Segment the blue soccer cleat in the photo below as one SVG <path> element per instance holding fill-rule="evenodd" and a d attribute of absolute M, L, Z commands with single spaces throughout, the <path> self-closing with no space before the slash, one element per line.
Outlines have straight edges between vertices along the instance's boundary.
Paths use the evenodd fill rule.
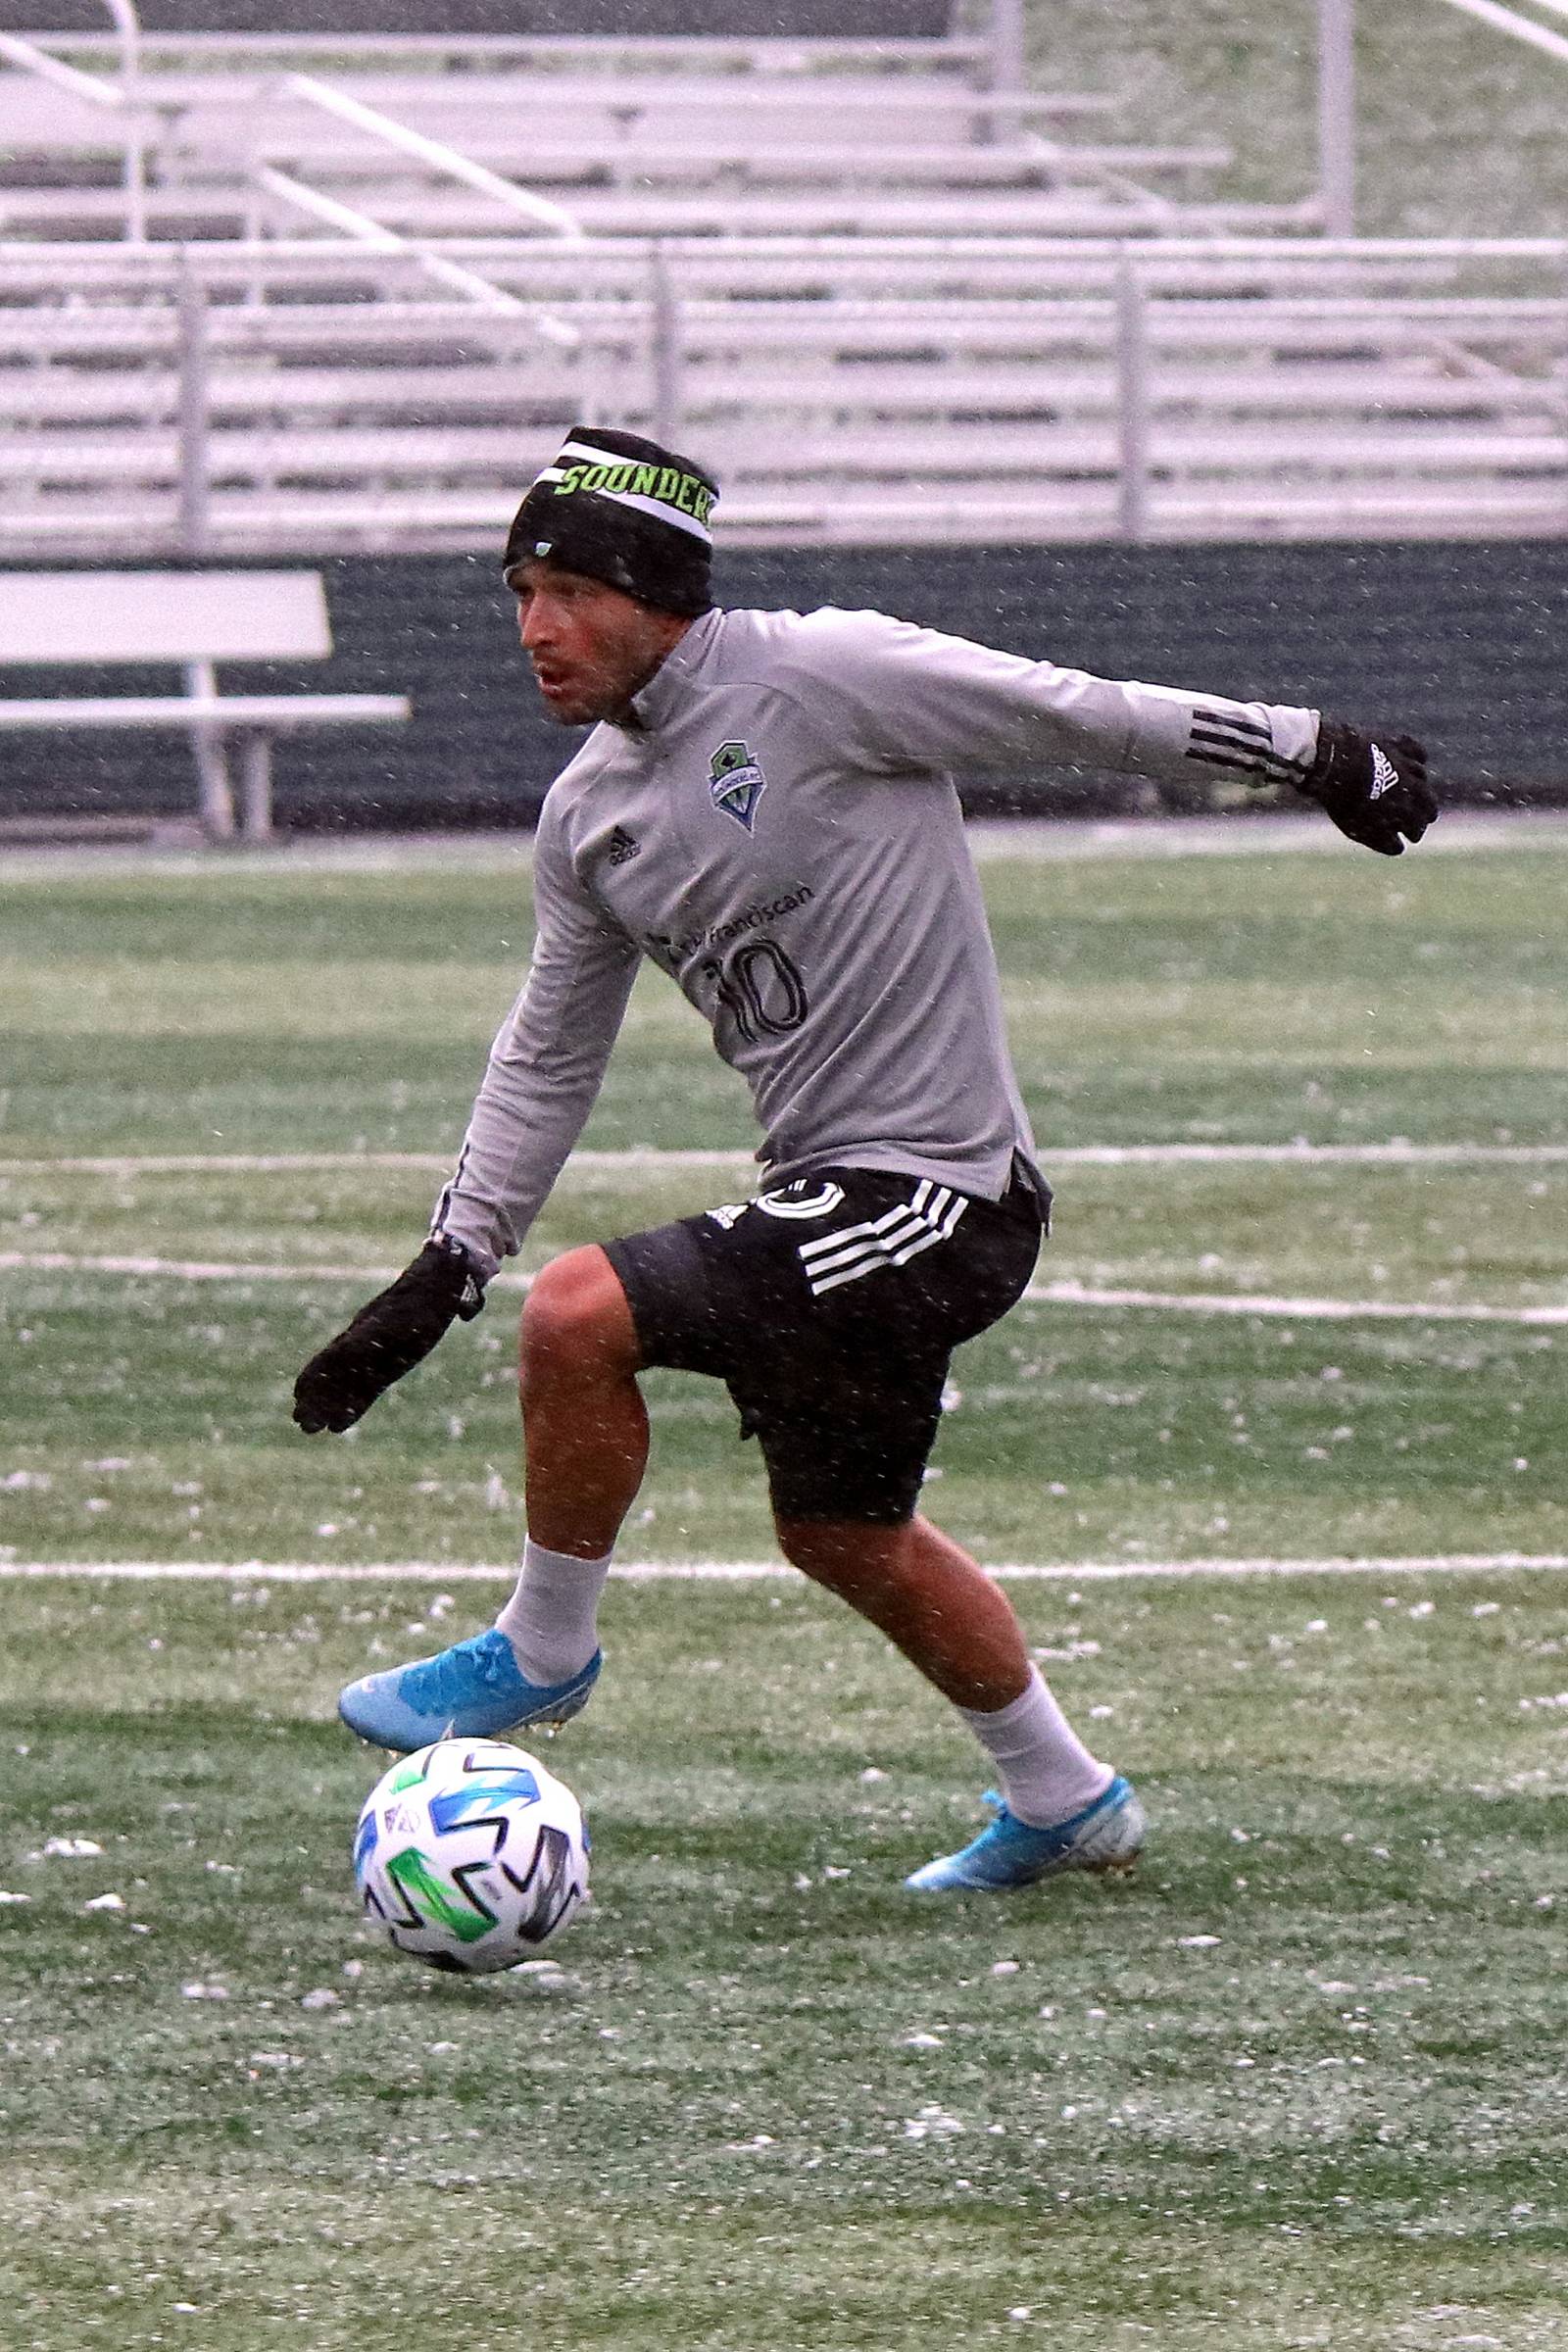
<path fill-rule="evenodd" d="M 956 1853 L 933 1860 L 905 1880 L 906 1887 L 918 1891 L 981 1890 L 998 1891 L 1033 1885 L 1065 1872 L 1121 1873 L 1130 1870 L 1140 1854 L 1147 1829 L 1145 1813 L 1131 1785 L 1118 1775 L 1095 1802 L 1060 1824 L 1041 1829 L 1019 1821 L 993 1790 L 984 1800 L 996 1809 L 996 1820 L 969 1844 Z"/>
<path fill-rule="evenodd" d="M 510 1639 L 498 1628 L 492 1628 L 426 1659 L 364 1678 L 343 1690 L 338 1710 L 344 1723 L 368 1743 L 408 1753 L 446 1738 L 494 1738 L 525 1726 L 564 1723 L 583 1708 L 603 1665 L 600 1650 L 575 1676 L 550 1687 L 532 1684 L 519 1672 Z"/>

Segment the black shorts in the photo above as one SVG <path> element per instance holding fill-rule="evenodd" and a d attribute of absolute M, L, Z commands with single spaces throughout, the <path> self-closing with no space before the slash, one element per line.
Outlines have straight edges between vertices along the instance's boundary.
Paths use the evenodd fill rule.
<path fill-rule="evenodd" d="M 631 1306 L 645 1364 L 704 1373 L 724 1381 L 741 1413 L 742 1435 L 760 1438 L 777 1519 L 900 1524 L 911 1517 L 941 1417 L 941 1400 L 953 1348 L 994 1323 L 1023 1293 L 1038 1255 L 1045 1216 L 1033 1189 L 1020 1177 L 1000 1204 L 909 1175 L 852 1168 L 830 1168 L 742 1205 L 715 1208 L 605 1246 Z"/>

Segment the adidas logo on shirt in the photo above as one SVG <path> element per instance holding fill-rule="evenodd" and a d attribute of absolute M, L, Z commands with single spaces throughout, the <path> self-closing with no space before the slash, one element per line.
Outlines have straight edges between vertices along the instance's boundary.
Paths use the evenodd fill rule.
<path fill-rule="evenodd" d="M 608 850 L 608 858 L 611 867 L 618 867 L 641 854 L 641 844 L 623 827 L 617 825 L 611 833 Z"/>

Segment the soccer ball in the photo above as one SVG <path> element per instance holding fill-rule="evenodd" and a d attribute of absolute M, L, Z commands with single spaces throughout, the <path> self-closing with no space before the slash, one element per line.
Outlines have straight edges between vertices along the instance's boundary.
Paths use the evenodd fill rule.
<path fill-rule="evenodd" d="M 588 1832 L 575 1795 L 531 1754 L 500 1740 L 447 1739 L 401 1759 L 372 1789 L 360 1815 L 354 1845 L 354 1869 L 365 1912 L 396 1948 L 445 1972 L 478 1976 L 508 1968 L 535 1954 L 564 1928 L 588 1899 Z"/>

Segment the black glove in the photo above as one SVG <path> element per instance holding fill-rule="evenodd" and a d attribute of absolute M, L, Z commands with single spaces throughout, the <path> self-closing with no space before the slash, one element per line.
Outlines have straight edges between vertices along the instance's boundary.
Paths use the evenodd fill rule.
<path fill-rule="evenodd" d="M 464 1246 L 443 1236 L 430 1240 L 395 1282 L 365 1305 L 345 1329 L 311 1359 L 297 1377 L 292 1417 L 306 1433 L 342 1432 L 357 1422 L 383 1392 L 419 1362 L 435 1347 L 456 1317 L 470 1321 L 482 1309 L 485 1290 Z"/>
<path fill-rule="evenodd" d="M 1386 856 L 1401 856 L 1405 841 L 1418 842 L 1439 813 L 1439 804 L 1428 782 L 1425 747 L 1412 737 L 1395 735 L 1381 744 L 1342 721 L 1322 720 L 1314 764 L 1297 788 L 1320 805 L 1340 830 L 1358 843 Z"/>

